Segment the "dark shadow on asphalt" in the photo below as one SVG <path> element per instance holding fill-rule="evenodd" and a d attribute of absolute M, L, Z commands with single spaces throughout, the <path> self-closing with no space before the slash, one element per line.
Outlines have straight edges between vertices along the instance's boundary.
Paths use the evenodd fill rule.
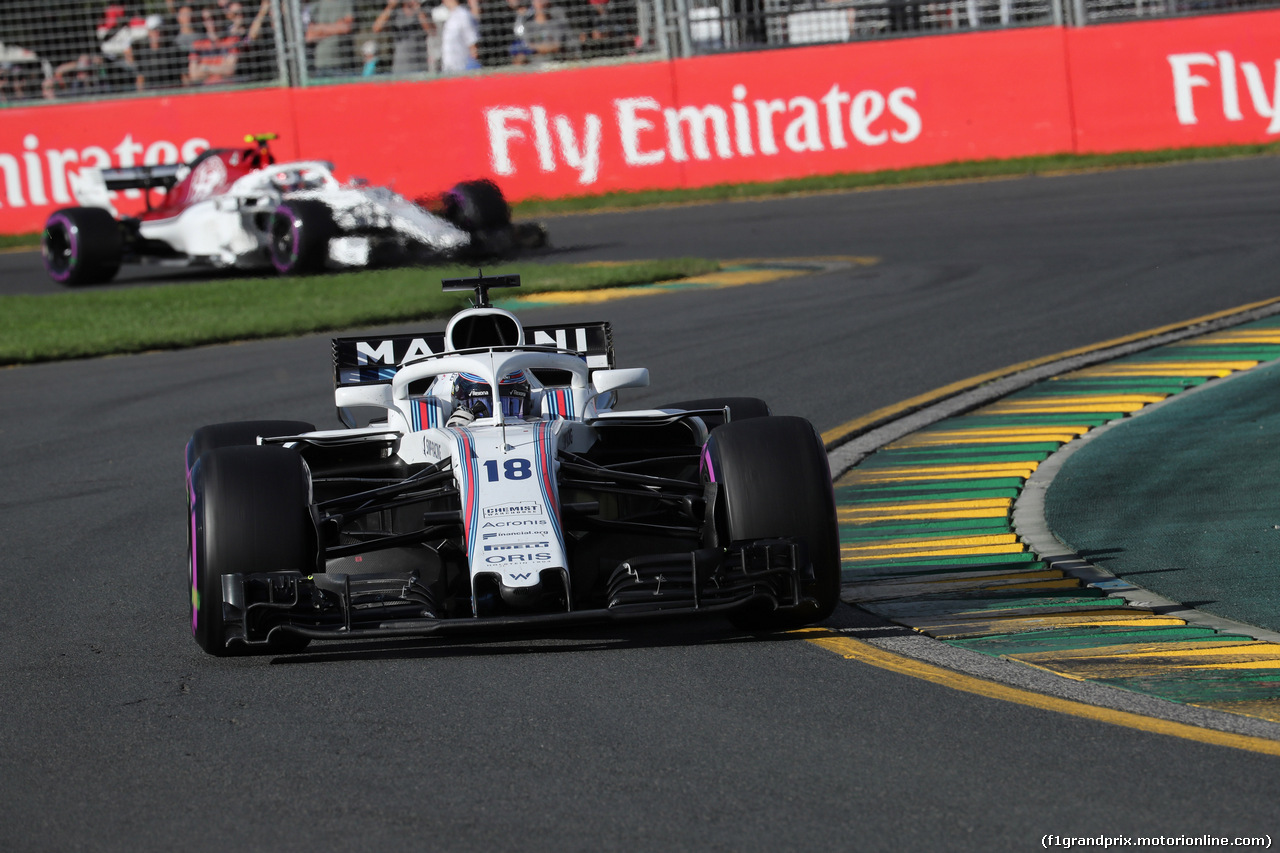
<path fill-rule="evenodd" d="M 329 663 L 347 660 L 408 660 L 600 652 L 671 647 L 804 641 L 812 635 L 802 631 L 751 632 L 737 629 L 722 617 L 684 617 L 646 623 L 640 622 L 624 625 L 585 626 L 569 629 L 494 633 L 460 640 L 453 638 L 413 638 L 359 641 L 325 641 L 313 645 L 304 653 L 271 658 L 270 665 L 288 665 Z M 896 636 L 910 631 L 843 603 L 829 619 L 812 627 L 854 631 L 851 635 L 861 638 Z"/>
<path fill-rule="evenodd" d="M 343 660 L 402 660 L 483 657 L 506 655 L 545 655 L 736 643 L 785 638 L 786 634 L 755 635 L 737 630 L 725 620 L 709 619 L 695 625 L 672 622 L 656 625 L 553 631 L 507 633 L 478 636 L 466 640 L 417 638 L 360 642 L 326 642 L 317 652 L 274 658 L 272 665 L 327 663 Z"/>
<path fill-rule="evenodd" d="M 1187 567 L 1166 567 L 1168 568 L 1147 569 L 1141 570 L 1125 571 L 1123 574 L 1124 577 L 1128 577 L 1140 575 L 1159 574 L 1188 571 Z"/>
<path fill-rule="evenodd" d="M 1077 555 L 1082 558 L 1091 561 L 1113 557 L 1125 553 L 1125 549 L 1115 548 L 1110 548 L 1106 549 L 1086 550 L 1077 551 Z"/>

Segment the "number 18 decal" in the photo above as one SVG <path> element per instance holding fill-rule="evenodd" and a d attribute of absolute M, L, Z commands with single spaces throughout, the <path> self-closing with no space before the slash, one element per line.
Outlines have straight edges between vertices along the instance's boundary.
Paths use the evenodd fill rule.
<path fill-rule="evenodd" d="M 500 475 L 499 464 L 497 460 L 486 460 L 484 464 L 489 482 L 496 482 L 504 477 L 511 480 L 523 480 L 529 478 L 532 474 L 532 468 L 530 460 L 522 458 L 511 458 L 504 461 Z"/>

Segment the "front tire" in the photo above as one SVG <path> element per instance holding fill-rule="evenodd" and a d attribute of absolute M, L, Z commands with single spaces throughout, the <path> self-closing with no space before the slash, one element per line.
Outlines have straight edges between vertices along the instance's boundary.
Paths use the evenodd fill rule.
<path fill-rule="evenodd" d="M 194 432 L 186 447 L 186 465 L 189 477 L 194 464 L 204 454 L 219 447 L 258 445 L 258 437 L 271 437 L 290 436 L 315 431 L 315 426 L 307 422 L 287 420 L 257 420 L 220 423 L 201 427 Z"/>
<path fill-rule="evenodd" d="M 67 286 L 75 286 L 99 284 L 111 281 L 118 272 L 123 256 L 123 239 L 119 224 L 107 210 L 81 207 L 58 210 L 48 217 L 41 239 L 42 259 L 50 279 Z"/>
<path fill-rule="evenodd" d="M 805 595 L 814 600 L 804 604 L 765 609 L 752 606 L 734 613 L 731 618 L 736 626 L 752 630 L 794 628 L 829 618 L 839 600 L 841 576 L 839 540 L 832 483 L 824 446 L 809 421 L 796 417 L 758 417 L 724 424 L 713 431 L 707 443 L 708 468 L 704 475 L 717 484 L 712 518 L 721 544 L 775 538 L 792 538 L 805 542 L 814 577 L 802 585 Z"/>
<path fill-rule="evenodd" d="M 277 631 L 271 642 L 263 645 L 228 644 L 229 636 L 224 614 L 222 580 L 226 574 L 277 571 L 312 572 L 315 566 L 316 538 L 310 515 L 310 476 L 300 455 L 286 448 L 266 446 L 237 446 L 214 449 L 201 456 L 192 471 L 189 495 L 189 564 L 191 580 L 192 635 L 208 654 L 219 656 L 249 653 L 290 653 L 306 647 L 308 640 Z"/>
<path fill-rule="evenodd" d="M 305 275 L 323 271 L 328 257 L 330 239 L 335 235 L 335 228 L 329 208 L 321 202 L 313 200 L 291 200 L 280 203 L 272 214 L 268 224 L 268 253 L 273 266 L 280 275 Z"/>
<path fill-rule="evenodd" d="M 753 418 L 767 417 L 771 415 L 768 405 L 761 399 L 749 397 L 726 397 L 722 398 L 705 398 L 683 401 L 665 405 L 659 408 L 668 409 L 699 410 L 710 409 L 729 409 L 728 421 L 722 414 L 700 415 L 709 430 L 730 422 L 737 422 Z"/>

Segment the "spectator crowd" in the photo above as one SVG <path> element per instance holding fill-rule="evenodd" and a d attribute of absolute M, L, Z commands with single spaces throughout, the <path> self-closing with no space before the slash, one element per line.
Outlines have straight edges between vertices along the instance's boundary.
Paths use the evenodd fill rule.
<path fill-rule="evenodd" d="M 646 48 L 638 31 L 637 0 L 203 0 L 146 0 L 142 2 L 51 0 L 57 9 L 47 12 L 49 1 L 28 0 L 28 9 L 7 23 L 0 22 L 0 104 L 189 88 L 285 82 L 297 74 L 281 55 L 304 61 L 308 78 L 347 78 L 378 75 L 454 74 L 487 67 L 541 64 L 630 54 Z"/>

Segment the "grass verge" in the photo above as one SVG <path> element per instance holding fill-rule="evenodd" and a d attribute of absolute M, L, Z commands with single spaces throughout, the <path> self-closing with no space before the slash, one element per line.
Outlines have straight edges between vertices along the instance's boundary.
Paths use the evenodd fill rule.
<path fill-rule="evenodd" d="M 39 247 L 39 233 L 30 233 L 13 235 L 7 234 L 0 234 L 0 251 L 8 249 L 30 249 Z"/>
<path fill-rule="evenodd" d="M 999 160 L 966 161 L 906 169 L 817 176 L 773 182 L 718 185 L 694 189 L 624 192 L 560 199 L 531 199 L 512 205 L 516 218 L 634 208 L 666 204 L 700 203 L 765 198 L 813 192 L 826 192 L 940 182 L 1028 176 L 1253 156 L 1272 156 L 1280 154 L 1280 143 L 1171 149 L 1081 155 L 1062 154 Z M 38 248 L 39 233 L 0 235 L 0 248 Z"/>
<path fill-rule="evenodd" d="M 609 209 L 627 209 L 663 204 L 699 203 L 773 197 L 813 192 L 825 192 L 940 182 L 1092 171 L 1100 169 L 1166 164 L 1179 162 L 1280 154 L 1280 143 L 1173 149 L 1083 155 L 1065 154 L 998 160 L 969 161 L 906 169 L 818 176 L 765 183 L 727 184 L 694 189 L 619 193 L 551 200 L 532 199 L 512 206 L 516 215 L 521 218 Z"/>
<path fill-rule="evenodd" d="M 446 316 L 466 304 L 466 294 L 441 293 L 439 279 L 474 275 L 474 267 L 451 266 L 355 272 L 308 278 L 257 278 L 104 290 L 71 291 L 40 296 L 16 295 L 0 297 L 0 365 L 188 347 L 237 340 L 285 336 Z M 716 261 L 687 258 L 624 264 L 537 264 L 488 268 L 486 274 L 521 273 L 523 292 L 628 286 L 682 278 L 717 270 Z"/>

